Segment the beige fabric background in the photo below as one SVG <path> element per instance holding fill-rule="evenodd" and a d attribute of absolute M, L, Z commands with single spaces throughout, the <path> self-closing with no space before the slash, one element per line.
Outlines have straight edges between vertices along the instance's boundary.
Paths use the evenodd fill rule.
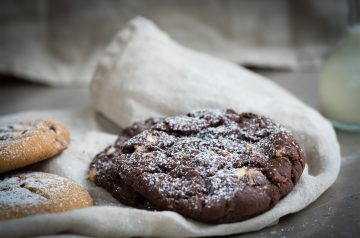
<path fill-rule="evenodd" d="M 125 0 L 121 1 L 111 0 L 102 1 L 90 0 L 85 1 L 75 0 L 68 1 L 34 0 L 30 1 L 14 0 L 2 0 L 0 10 L 0 72 L 12 74 L 52 85 L 77 85 L 86 86 L 90 81 L 97 61 L 106 46 L 127 21 L 137 15 L 142 15 L 154 21 L 174 38 L 185 46 L 242 64 L 263 67 L 297 69 L 307 69 L 319 66 L 324 56 L 339 39 L 346 25 L 347 1 L 325 0 L 303 0 L 299 1 L 277 0 L 203 0 L 199 1 L 185 0 Z"/>

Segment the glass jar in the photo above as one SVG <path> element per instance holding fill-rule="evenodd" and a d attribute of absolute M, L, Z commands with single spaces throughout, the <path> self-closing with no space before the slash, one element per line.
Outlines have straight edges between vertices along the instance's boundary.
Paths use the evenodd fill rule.
<path fill-rule="evenodd" d="M 320 103 L 322 113 L 331 120 L 334 126 L 340 129 L 355 131 L 360 131 L 360 24 L 357 24 L 350 28 L 349 28 L 346 36 L 339 48 L 334 52 L 325 64 L 322 71 L 319 88 L 320 92 Z"/>

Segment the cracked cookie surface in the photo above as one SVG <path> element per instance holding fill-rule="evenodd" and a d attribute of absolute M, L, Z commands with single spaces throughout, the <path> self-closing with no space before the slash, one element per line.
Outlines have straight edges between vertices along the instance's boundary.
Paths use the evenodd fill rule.
<path fill-rule="evenodd" d="M 92 206 L 92 200 L 87 191 L 77 184 L 68 179 L 52 174 L 40 172 L 29 172 L 27 173 L 19 173 L 7 175 L 7 176 L 0 179 L 0 220 L 12 219 L 39 213 L 46 213 L 61 212 L 84 207 Z"/>
<path fill-rule="evenodd" d="M 53 120 L 26 120 L 22 121 L 4 123 L 0 124 L 0 173 L 3 172 L 12 170 L 26 166 L 52 157 L 58 154 L 67 148 L 70 142 L 70 138 L 69 133 L 63 125 Z"/>
<path fill-rule="evenodd" d="M 128 138 L 120 137 L 116 143 L 97 156 L 90 167 L 93 174 L 92 180 L 116 195 L 114 187 L 118 186 L 123 197 L 118 198 L 122 203 L 140 208 L 174 211 L 192 219 L 209 223 L 226 223 L 240 221 L 261 213 L 271 208 L 283 197 L 290 192 L 298 180 L 303 170 L 305 161 L 303 152 L 293 136 L 284 127 L 268 118 L 249 113 L 243 113 L 239 114 L 232 110 L 204 110 L 189 113 L 185 115 L 154 120 L 149 120 L 144 123 L 136 123 L 124 131 Z M 105 176 L 103 172 L 105 167 L 111 172 L 107 174 L 107 184 L 103 183 Z M 134 196 L 131 204 L 123 194 Z"/>

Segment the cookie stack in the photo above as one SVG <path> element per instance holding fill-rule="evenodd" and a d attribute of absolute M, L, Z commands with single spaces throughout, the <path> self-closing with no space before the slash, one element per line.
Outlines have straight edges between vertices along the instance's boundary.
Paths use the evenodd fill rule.
<path fill-rule="evenodd" d="M 79 185 L 68 179 L 52 174 L 40 172 L 26 172 L 12 171 L 26 166 L 55 156 L 67 148 L 70 142 L 69 131 L 61 124 L 51 120 L 30 120 L 24 121 L 12 122 L 0 125 L 0 173 L 2 173 L 0 183 L 0 220 L 11 219 L 34 214 L 41 213 L 61 212 L 84 207 L 91 206 L 93 202 L 86 190 Z"/>
<path fill-rule="evenodd" d="M 137 208 L 151 210 L 169 210 L 198 221 L 217 224 L 241 221 L 267 211 L 291 191 L 299 179 L 305 164 L 303 151 L 290 132 L 278 123 L 268 118 L 251 113 L 238 113 L 232 110 L 201 110 L 178 116 L 159 119 L 150 119 L 144 122 L 135 123 L 124 131 L 117 141 L 96 156 L 90 165 L 89 178 L 96 184 L 106 189 L 123 204 Z"/>

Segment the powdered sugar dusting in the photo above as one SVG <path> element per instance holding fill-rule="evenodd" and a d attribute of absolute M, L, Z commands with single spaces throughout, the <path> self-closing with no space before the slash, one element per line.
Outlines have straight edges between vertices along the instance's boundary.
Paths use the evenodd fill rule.
<path fill-rule="evenodd" d="M 302 160 L 300 148 L 289 132 L 279 124 L 267 118 L 250 113 L 239 114 L 231 110 L 203 110 L 189 113 L 185 115 L 148 121 L 144 124 L 136 123 L 136 129 L 128 128 L 124 131 L 135 132 L 132 138 L 126 139 L 120 137 L 113 147 L 108 148 L 94 160 L 92 166 L 99 169 L 96 176 L 104 181 L 101 185 L 112 191 L 112 185 L 121 180 L 123 188 L 129 187 L 136 196 L 143 196 L 139 201 L 150 201 L 161 209 L 174 210 L 195 219 L 201 216 L 204 210 L 211 210 L 222 205 L 225 210 L 243 194 L 254 193 L 261 204 L 269 204 L 262 208 L 254 208 L 253 214 L 266 210 L 281 197 L 289 192 L 298 178 L 299 174 L 295 174 L 292 168 L 292 164 Z M 223 218 L 219 217 L 207 218 L 209 222 L 214 222 Z M 229 218 L 239 220 L 241 216 L 233 218 Z M 132 203 L 125 200 L 125 203 Z"/>
<path fill-rule="evenodd" d="M 35 131 L 40 129 L 46 125 L 37 120 L 32 121 L 23 121 L 3 123 L 0 127 L 0 157 L 15 158 L 20 155 L 26 150 L 28 141 Z M 16 144 L 16 147 L 11 145 Z"/>
<path fill-rule="evenodd" d="M 7 143 L 13 140 L 17 140 L 22 138 L 26 138 L 26 135 L 36 130 L 40 127 L 43 126 L 41 123 L 36 123 L 36 121 L 30 122 L 32 121 L 21 121 L 17 122 L 8 122 L 10 123 L 0 125 L 0 145 L 6 143 Z"/>
<path fill-rule="evenodd" d="M 26 174 L 20 174 L 8 177 L 6 177 L 0 181 L 0 206 L 9 208 L 24 205 L 34 205 L 46 202 L 60 192 L 66 190 L 66 179 L 58 176 L 48 174 L 45 176 L 41 173 L 28 173 Z"/>
<path fill-rule="evenodd" d="M 247 186 L 260 190 L 259 193 L 267 195 L 263 190 L 267 190 L 277 182 L 271 178 L 276 172 L 276 166 L 273 166 L 273 160 L 282 156 L 288 156 L 295 151 L 296 156 L 300 148 L 287 130 L 279 124 L 267 118 L 250 113 L 238 114 L 231 110 L 203 110 L 189 113 L 185 115 L 165 118 L 157 121 L 148 129 L 123 142 L 120 146 L 123 154 L 115 158 L 120 177 L 130 186 L 144 195 L 154 202 L 161 200 L 167 204 L 165 209 L 173 209 L 181 200 L 189 207 L 200 210 L 204 207 L 210 207 L 219 202 L 230 202 Z M 292 187 L 291 177 L 287 178 L 280 175 L 278 179 L 290 182 Z M 242 177 L 237 176 L 239 168 L 252 168 L 244 169 Z M 291 166 L 288 174 L 291 174 Z"/>

